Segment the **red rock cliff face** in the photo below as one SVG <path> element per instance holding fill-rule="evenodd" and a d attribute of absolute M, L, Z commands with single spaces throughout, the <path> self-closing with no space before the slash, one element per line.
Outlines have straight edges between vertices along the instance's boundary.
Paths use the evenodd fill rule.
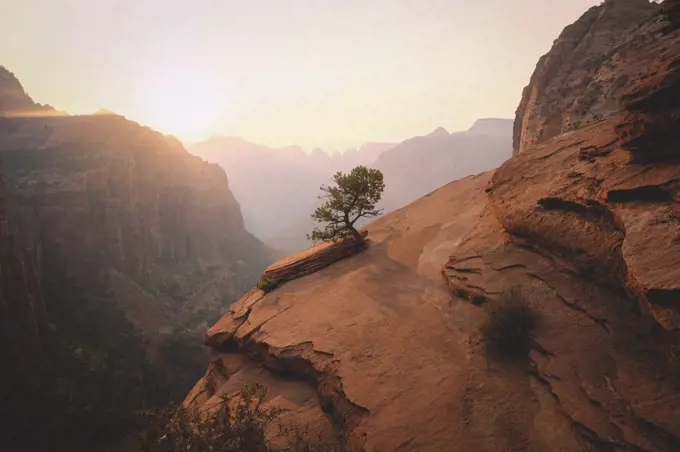
<path fill-rule="evenodd" d="M 179 142 L 113 114 L 75 117 L 5 117 L 0 124 L 0 147 L 5 163 L 9 210 L 17 235 L 28 244 L 40 244 L 43 249 L 43 259 L 55 263 L 65 280 L 84 288 L 110 283 L 113 289 L 125 292 L 125 305 L 129 307 L 130 319 L 142 329 L 154 329 L 163 323 L 163 313 L 149 314 L 142 298 L 150 296 L 158 303 L 166 304 L 176 300 L 191 301 L 184 307 L 188 312 L 206 303 L 223 304 L 237 295 L 243 278 L 252 280 L 267 263 L 268 251 L 245 230 L 239 206 L 231 194 L 225 174 L 217 165 L 210 165 L 188 154 Z M 209 294 L 210 285 L 219 287 L 219 301 L 215 289 Z"/>
<path fill-rule="evenodd" d="M 575 23 L 565 28 L 548 53 L 540 59 L 528 86 L 524 89 L 521 102 L 516 112 L 514 131 L 514 152 L 518 153 L 562 133 L 599 120 L 620 110 L 622 96 L 637 78 L 647 70 L 649 61 L 637 51 L 642 40 L 657 39 L 655 34 L 638 32 L 638 28 L 646 26 L 644 20 L 651 17 L 658 7 L 647 0 L 607 0 L 601 5 L 590 9 Z M 632 52 L 639 56 L 639 60 L 628 58 Z"/>

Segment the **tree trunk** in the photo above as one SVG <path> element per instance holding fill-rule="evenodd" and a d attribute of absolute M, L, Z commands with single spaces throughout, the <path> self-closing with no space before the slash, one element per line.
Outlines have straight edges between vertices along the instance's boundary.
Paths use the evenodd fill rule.
<path fill-rule="evenodd" d="M 352 235 L 354 239 L 358 244 L 363 245 L 365 242 L 363 235 L 355 228 L 351 225 L 349 228 Z"/>

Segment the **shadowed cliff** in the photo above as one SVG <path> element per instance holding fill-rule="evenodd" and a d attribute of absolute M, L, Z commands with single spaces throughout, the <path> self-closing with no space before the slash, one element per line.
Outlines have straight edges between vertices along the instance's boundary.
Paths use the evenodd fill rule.
<path fill-rule="evenodd" d="M 3 385 L 3 409 L 8 409 L 14 422 L 4 425 L 3 438 L 29 450 L 47 450 L 51 447 L 92 450 L 119 440 L 136 426 L 133 411 L 166 402 L 186 392 L 208 360 L 199 335 L 222 311 L 258 281 L 261 271 L 274 259 L 273 253 L 245 230 L 239 205 L 230 192 L 226 176 L 221 169 L 187 153 L 180 142 L 113 114 L 69 116 L 34 103 L 14 76 L 3 68 L 0 72 L 0 157 L 2 161 L 3 201 L 1 238 L 2 252 L 2 369 L 12 369 L 11 384 Z M 44 409 L 35 411 L 34 405 L 44 404 Z"/>

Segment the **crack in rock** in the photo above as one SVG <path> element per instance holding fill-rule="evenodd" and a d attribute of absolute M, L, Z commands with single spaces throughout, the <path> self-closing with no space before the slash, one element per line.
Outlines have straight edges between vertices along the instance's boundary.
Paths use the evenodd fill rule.
<path fill-rule="evenodd" d="M 527 276 L 537 279 L 541 282 L 555 294 L 558 299 L 564 303 L 567 307 L 580 313 L 587 317 L 596 324 L 603 328 L 609 335 L 612 331 L 607 320 L 595 316 L 591 314 L 584 308 L 574 303 L 570 302 L 559 293 L 556 288 L 555 288 L 537 274 L 530 272 L 526 272 Z"/>
<path fill-rule="evenodd" d="M 339 362 L 333 358 L 334 355 L 328 352 L 320 352 L 314 349 L 312 342 L 304 342 L 297 345 L 282 347 L 277 347 L 251 339 L 240 344 L 242 352 L 246 353 L 269 370 L 280 375 L 288 376 L 306 381 L 316 389 L 323 411 L 329 416 L 341 435 L 346 438 L 360 422 L 363 417 L 370 413 L 368 409 L 357 404 L 349 399 L 344 390 L 341 378 L 338 374 Z"/>
<path fill-rule="evenodd" d="M 275 347 L 258 338 L 258 334 L 268 322 L 287 311 L 291 306 L 285 308 L 265 320 L 241 337 L 237 337 L 237 332 L 249 319 L 256 300 L 239 319 L 234 319 L 229 313 L 221 322 L 229 325 L 229 331 L 219 332 L 212 336 L 208 336 L 205 343 L 218 352 L 242 353 L 268 370 L 275 374 L 307 382 L 316 390 L 322 409 L 331 420 L 341 437 L 346 438 L 359 423 L 364 416 L 369 414 L 369 410 L 350 400 L 346 394 L 339 372 L 339 363 L 331 352 L 315 350 L 312 342 L 304 342 L 283 347 Z M 233 328 L 234 320 L 238 320 L 238 327 Z"/>

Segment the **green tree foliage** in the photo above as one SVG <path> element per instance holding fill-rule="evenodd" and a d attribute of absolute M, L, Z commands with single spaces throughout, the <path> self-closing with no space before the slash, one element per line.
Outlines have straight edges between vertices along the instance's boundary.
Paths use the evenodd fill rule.
<path fill-rule="evenodd" d="M 322 194 L 318 198 L 326 201 L 316 209 L 312 216 L 315 221 L 323 225 L 323 228 L 317 227 L 312 233 L 310 238 L 315 241 L 334 241 L 348 237 L 352 237 L 358 242 L 363 243 L 363 237 L 354 226 L 360 218 L 372 218 L 382 214 L 382 209 L 376 209 L 376 205 L 380 200 L 385 187 L 382 173 L 376 169 L 370 169 L 364 166 L 358 166 L 346 174 L 339 172 L 333 175 L 333 185 L 321 187 Z"/>
<path fill-rule="evenodd" d="M 257 285 L 257 287 L 266 293 L 270 292 L 278 287 L 279 283 L 277 281 L 271 280 L 263 276 L 260 280 Z"/>

